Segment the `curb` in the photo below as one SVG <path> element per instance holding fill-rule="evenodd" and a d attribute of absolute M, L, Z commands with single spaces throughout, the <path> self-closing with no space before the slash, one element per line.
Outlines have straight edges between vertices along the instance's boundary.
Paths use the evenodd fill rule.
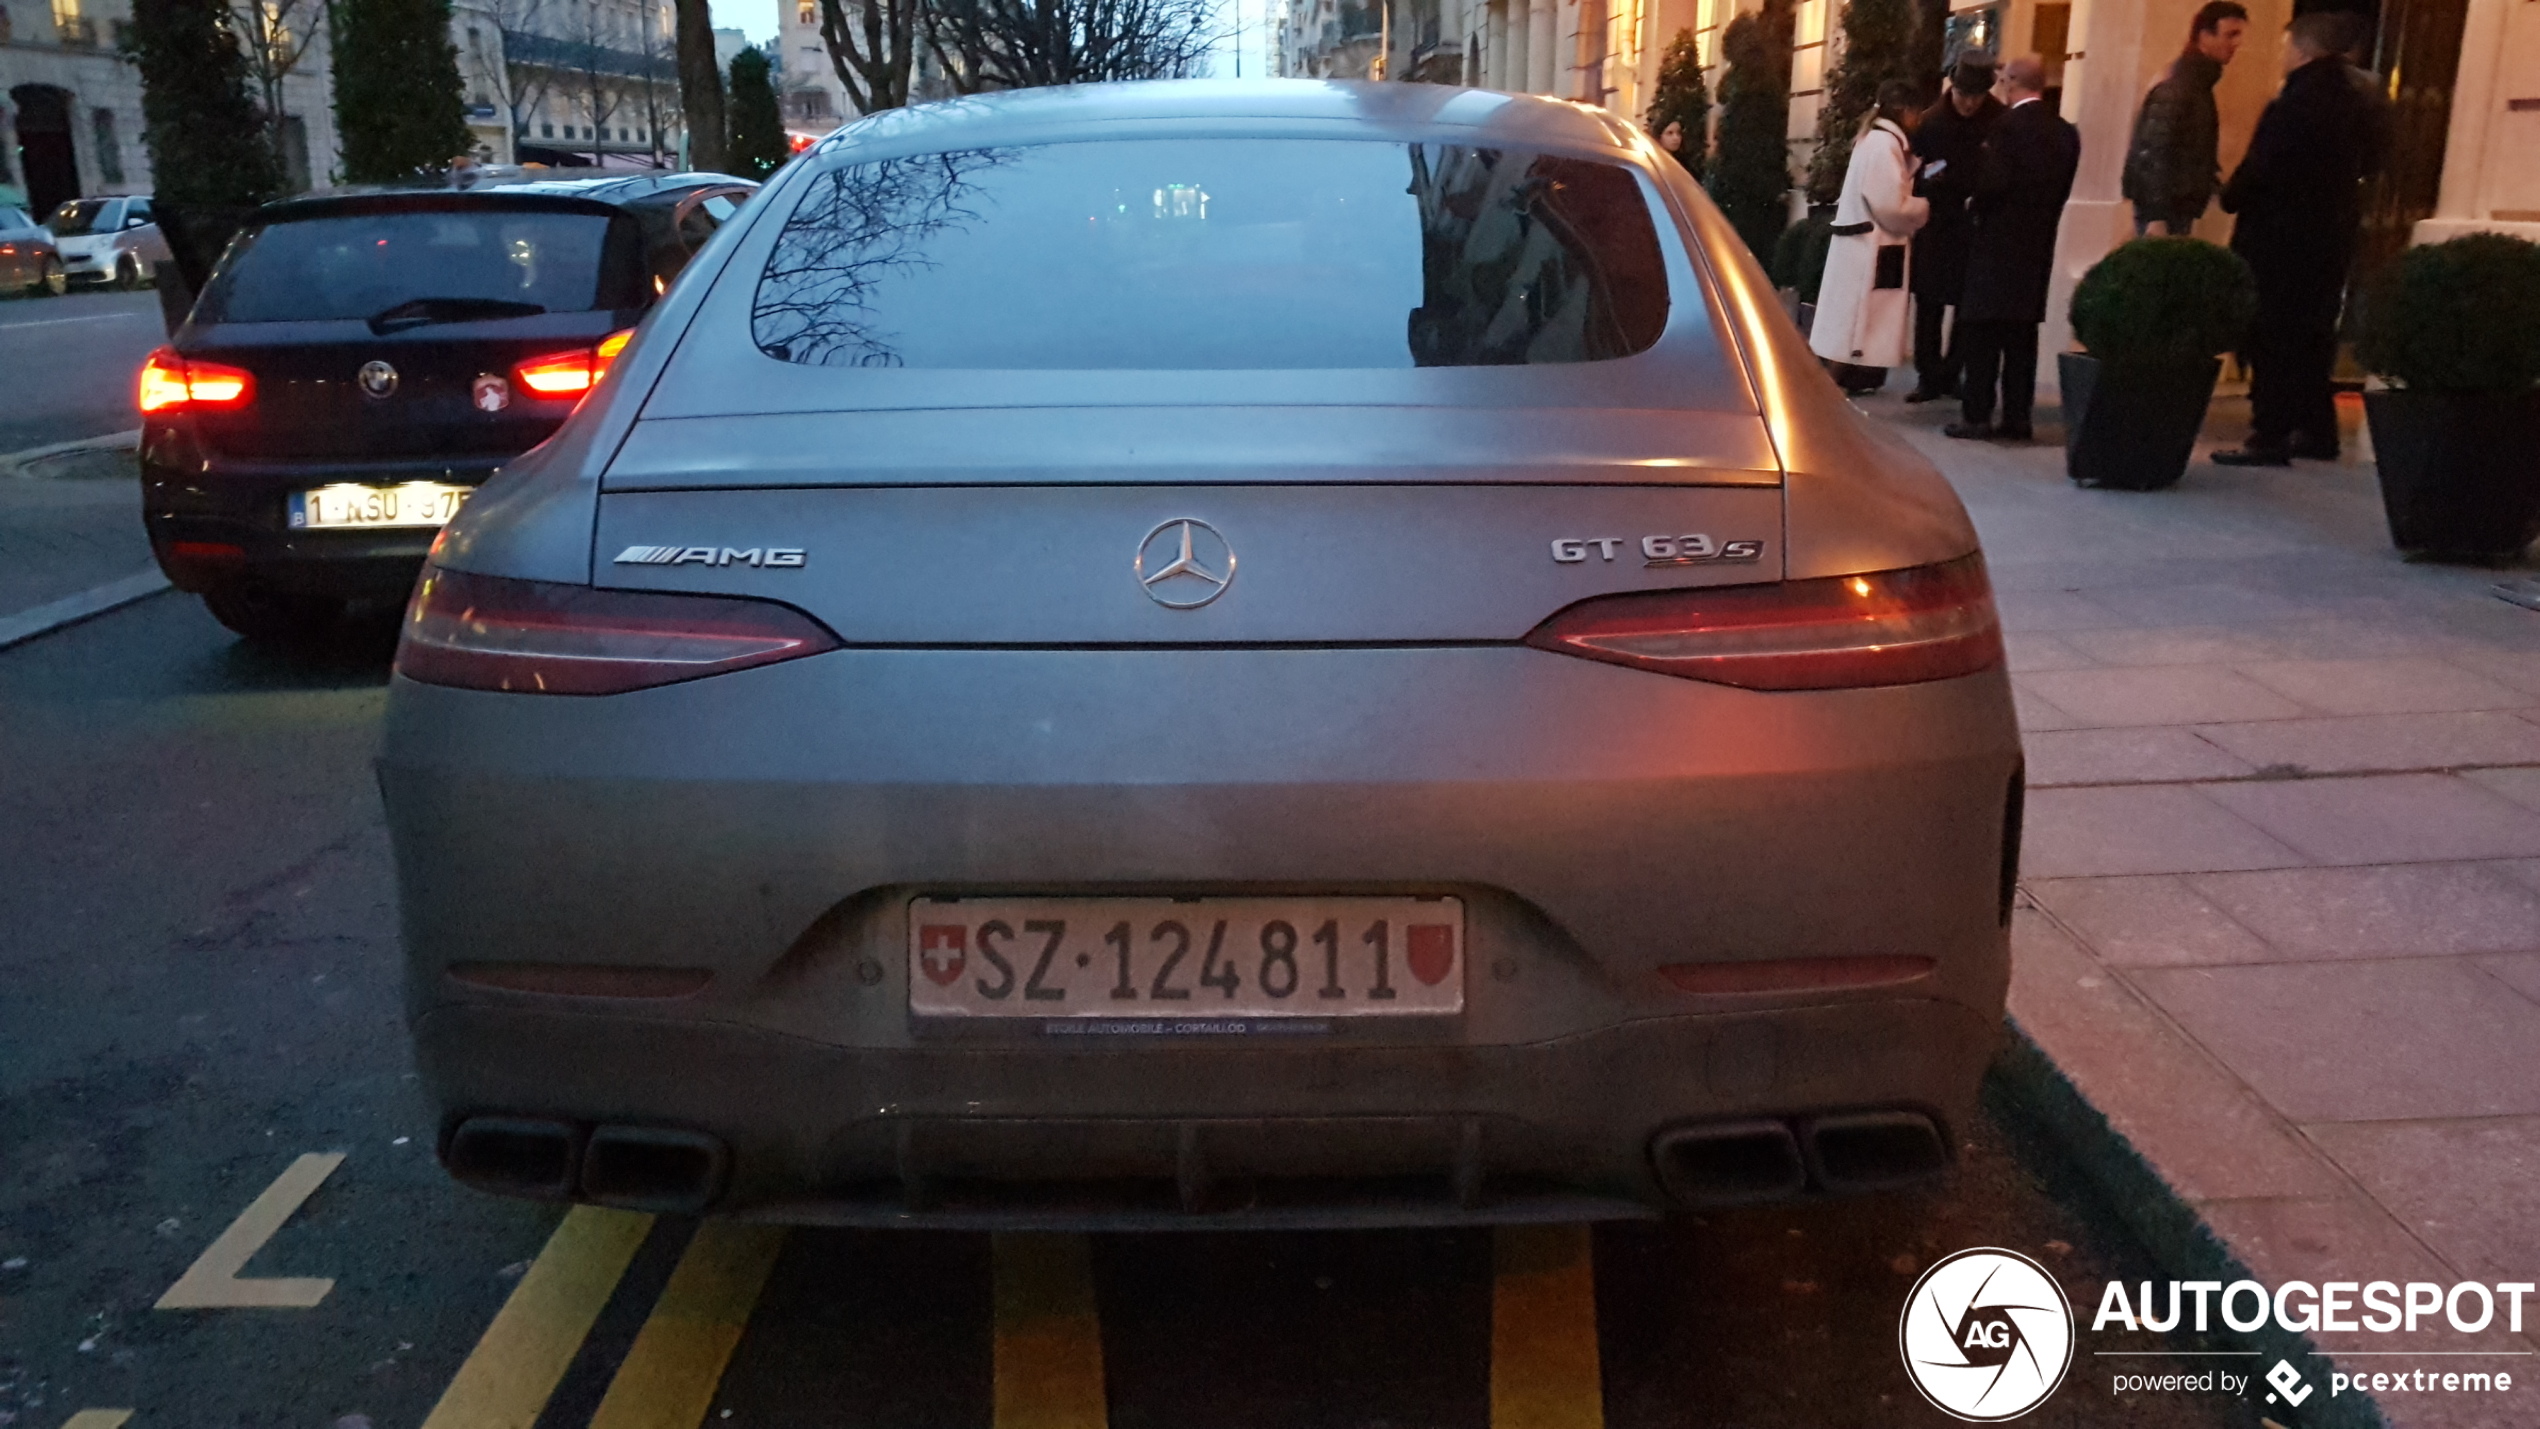
<path fill-rule="evenodd" d="M 2231 1281 L 2257 1278 L 2007 1013 L 2004 1045 L 1987 1071 L 1982 1094 L 1987 1109 L 2016 1137 L 2040 1139 L 2057 1149 L 2098 1193 L 2164 1272 L 2174 1279 Z M 2333 1400 L 2321 1392 L 2308 1409 L 2252 1403 L 2251 1409 L 2295 1429 L 2391 1429 L 2377 1403 L 2366 1392 L 2352 1391 Z M 2309 1365 L 2316 1347 L 2308 1337 L 2283 1331 L 2270 1319 L 2263 1329 L 2243 1333 L 2217 1327 L 2213 1338 L 2259 1350 L 2263 1362 L 2300 1360 Z"/>
<path fill-rule="evenodd" d="M 138 450 L 142 429 L 135 428 L 103 435 L 48 444 L 10 453 L 0 453 L 0 475 L 23 477 L 29 475 L 22 469 L 27 465 L 53 457 L 91 450 Z"/>
<path fill-rule="evenodd" d="M 147 598 L 172 588 L 165 574 L 154 568 L 0 619 L 0 651 Z"/>

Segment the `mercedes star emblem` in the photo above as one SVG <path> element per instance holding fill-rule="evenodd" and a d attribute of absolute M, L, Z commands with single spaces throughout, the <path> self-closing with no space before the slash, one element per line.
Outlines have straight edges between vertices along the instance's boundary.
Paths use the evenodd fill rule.
<path fill-rule="evenodd" d="M 1223 594 L 1235 575 L 1236 560 L 1230 546 L 1216 529 L 1200 519 L 1178 518 L 1158 524 L 1141 542 L 1133 568 L 1148 597 L 1170 609 L 1192 609 L 1207 605 Z"/>
<path fill-rule="evenodd" d="M 358 371 L 358 381 L 365 394 L 373 398 L 386 398 L 396 391 L 399 379 L 396 369 L 386 361 L 373 360 L 364 364 Z"/>

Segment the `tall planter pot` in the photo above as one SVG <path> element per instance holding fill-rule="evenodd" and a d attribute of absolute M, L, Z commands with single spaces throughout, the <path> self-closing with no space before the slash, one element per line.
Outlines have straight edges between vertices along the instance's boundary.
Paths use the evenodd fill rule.
<path fill-rule="evenodd" d="M 2540 389 L 2516 394 L 2396 391 L 2367 392 L 2365 398 L 2387 520 L 2394 544 L 2403 551 L 2436 559 L 2491 563 L 2512 560 L 2540 536 Z"/>
<path fill-rule="evenodd" d="M 2221 365 L 2219 358 L 2127 366 L 2119 370 L 2087 354 L 2061 353 L 2058 358 L 2065 422 L 2067 473 L 2080 486 L 2152 491 L 2172 486 L 2185 474 Z"/>

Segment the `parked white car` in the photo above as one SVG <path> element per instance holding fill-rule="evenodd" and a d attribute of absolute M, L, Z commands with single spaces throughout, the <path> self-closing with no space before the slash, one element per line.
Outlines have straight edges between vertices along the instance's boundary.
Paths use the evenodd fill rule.
<path fill-rule="evenodd" d="M 73 284 L 109 284 L 125 288 L 140 288 L 152 282 L 157 265 L 171 260 L 170 250 L 155 221 L 149 196 L 81 198 L 62 203 L 45 223 L 53 235 L 67 280 Z"/>

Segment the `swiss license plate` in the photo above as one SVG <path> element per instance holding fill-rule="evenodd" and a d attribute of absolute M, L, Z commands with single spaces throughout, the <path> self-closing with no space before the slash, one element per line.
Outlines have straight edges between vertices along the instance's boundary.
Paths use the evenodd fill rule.
<path fill-rule="evenodd" d="M 980 1018 L 1327 1018 L 1458 1014 L 1464 1006 L 1464 917 L 1459 899 L 1332 897 L 1324 898 L 917 899 L 909 905 L 910 1012 L 918 1016 Z"/>
<path fill-rule="evenodd" d="M 289 503 L 289 524 L 292 529 L 438 527 L 449 521 L 470 494 L 470 487 L 425 481 L 414 481 L 391 485 L 335 484 L 292 494 Z"/>

